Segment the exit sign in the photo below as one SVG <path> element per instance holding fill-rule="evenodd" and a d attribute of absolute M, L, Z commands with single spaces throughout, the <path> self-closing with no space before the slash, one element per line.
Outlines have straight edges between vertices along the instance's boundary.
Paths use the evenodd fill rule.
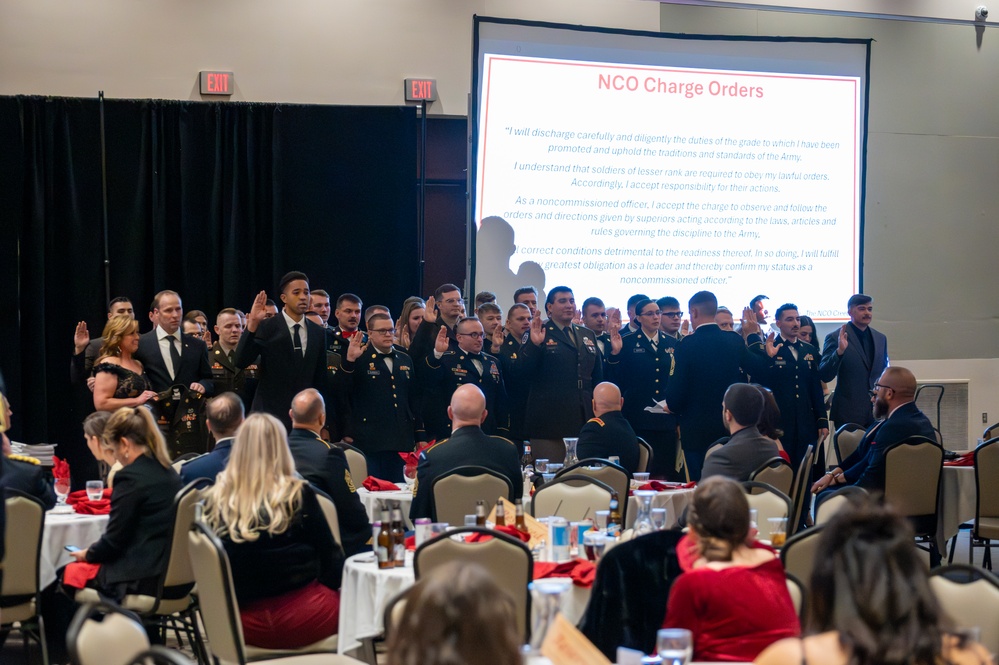
<path fill-rule="evenodd" d="M 436 101 L 437 97 L 437 88 L 435 79 L 419 78 L 404 78 L 405 97 L 406 101 Z"/>
<path fill-rule="evenodd" d="M 200 71 L 200 91 L 202 95 L 232 95 L 234 91 L 234 77 L 233 72 L 219 71 Z"/>

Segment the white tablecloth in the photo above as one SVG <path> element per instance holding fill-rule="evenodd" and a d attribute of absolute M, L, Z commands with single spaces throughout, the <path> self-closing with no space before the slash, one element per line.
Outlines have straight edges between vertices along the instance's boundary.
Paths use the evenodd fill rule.
<path fill-rule="evenodd" d="M 372 492 L 359 486 L 357 493 L 366 510 L 369 519 L 372 523 L 381 520 L 378 502 L 400 502 L 407 530 L 413 528 L 409 515 L 413 497 L 411 491 L 404 490 L 396 491 L 384 491 Z"/>
<path fill-rule="evenodd" d="M 977 494 L 973 467 L 952 467 L 944 466 L 941 481 L 938 514 L 937 545 L 941 553 L 945 553 L 947 541 L 958 533 L 961 523 L 973 521 L 975 516 Z"/>
<path fill-rule="evenodd" d="M 64 548 L 68 545 L 73 545 L 84 549 L 101 538 L 110 516 L 106 515 L 54 514 L 50 512 L 46 515 L 40 557 L 39 579 L 42 589 L 56 580 L 56 570 L 74 560 Z"/>

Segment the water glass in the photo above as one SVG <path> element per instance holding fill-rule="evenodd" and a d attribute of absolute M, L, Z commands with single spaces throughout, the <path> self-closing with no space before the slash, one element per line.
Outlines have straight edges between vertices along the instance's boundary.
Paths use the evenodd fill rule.
<path fill-rule="evenodd" d="M 610 510 L 599 510 L 595 512 L 595 528 L 600 531 L 606 531 L 608 525 Z"/>
<path fill-rule="evenodd" d="M 666 528 L 667 518 L 667 508 L 653 508 L 651 511 L 651 520 L 656 530 L 662 530 Z"/>
<path fill-rule="evenodd" d="M 686 665 L 692 660 L 692 636 L 691 631 L 684 629 L 662 629 L 657 632 L 657 653 L 662 659 L 663 665 Z"/>
<path fill-rule="evenodd" d="M 548 471 L 549 459 L 544 458 L 534 460 L 535 471 L 542 474 Z"/>
<path fill-rule="evenodd" d="M 563 469 L 565 465 L 562 463 L 549 463 L 547 466 L 547 470 L 549 473 L 556 474 Z"/>
<path fill-rule="evenodd" d="M 542 473 L 543 483 L 546 484 L 554 480 L 555 476 L 555 472 L 546 472 Z"/>
<path fill-rule="evenodd" d="M 633 480 L 641 485 L 649 482 L 650 478 L 650 473 L 646 472 L 638 472 L 633 474 Z"/>
<path fill-rule="evenodd" d="M 469 515 L 464 515 L 464 526 L 469 527 L 469 526 L 473 527 L 476 526 L 476 515 L 473 514 Z"/>
<path fill-rule="evenodd" d="M 70 480 L 67 478 L 60 478 L 55 480 L 54 486 L 54 490 L 57 496 L 57 503 L 60 505 L 65 505 L 67 497 L 70 492 Z"/>
<path fill-rule="evenodd" d="M 583 533 L 583 549 L 588 560 L 592 562 L 598 562 L 604 552 L 606 541 L 606 535 L 598 531 L 590 530 Z"/>
<path fill-rule="evenodd" d="M 770 541 L 772 546 L 776 548 L 782 547 L 786 541 L 787 525 L 787 517 L 770 517 L 768 521 L 770 532 Z"/>
<path fill-rule="evenodd" d="M 88 499 L 92 501 L 96 501 L 103 498 L 103 490 L 104 488 L 103 481 L 99 480 L 91 480 L 86 482 L 86 491 Z"/>

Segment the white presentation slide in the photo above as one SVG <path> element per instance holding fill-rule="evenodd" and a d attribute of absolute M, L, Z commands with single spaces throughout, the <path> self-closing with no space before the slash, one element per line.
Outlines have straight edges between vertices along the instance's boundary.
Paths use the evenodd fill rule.
<path fill-rule="evenodd" d="M 480 72 L 473 216 L 477 227 L 475 288 L 496 290 L 504 307 L 511 303 L 507 284 L 572 287 L 578 304 L 591 295 L 621 309 L 632 294 L 678 297 L 683 309 L 693 292 L 710 290 L 737 315 L 755 294 L 769 295 L 771 310 L 788 301 L 818 321 L 844 320 L 848 296 L 859 291 L 864 83 L 858 76 L 682 67 L 482 53 Z"/>

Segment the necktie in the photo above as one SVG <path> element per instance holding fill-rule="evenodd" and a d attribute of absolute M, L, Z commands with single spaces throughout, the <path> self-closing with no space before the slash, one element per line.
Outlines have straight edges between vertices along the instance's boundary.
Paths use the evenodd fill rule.
<path fill-rule="evenodd" d="M 301 324 L 293 324 L 293 341 L 294 349 L 300 354 L 302 354 L 302 342 L 301 338 L 300 333 Z"/>
<path fill-rule="evenodd" d="M 231 365 L 234 365 L 234 350 L 230 350 L 227 354 L 227 356 L 228 360 Z"/>
<path fill-rule="evenodd" d="M 181 356 L 177 347 L 177 339 L 172 334 L 168 338 L 170 345 L 170 354 L 173 367 L 172 378 L 176 379 L 180 369 L 181 360 Z"/>

